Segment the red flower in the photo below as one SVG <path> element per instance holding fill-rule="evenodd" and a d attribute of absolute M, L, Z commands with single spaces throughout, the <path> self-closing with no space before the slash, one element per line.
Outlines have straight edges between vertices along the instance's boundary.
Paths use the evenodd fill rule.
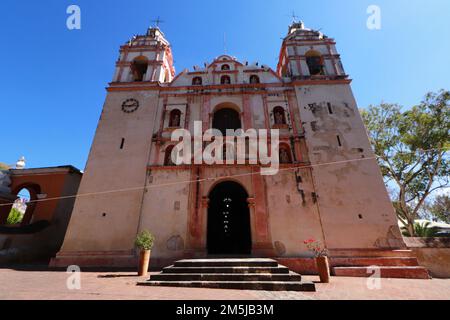
<path fill-rule="evenodd" d="M 317 240 L 310 238 L 312 239 L 305 240 L 303 241 L 304 243 L 311 252 L 313 252 L 316 257 L 327 256 L 328 254 L 328 252 L 326 248 L 322 247 L 320 241 L 315 241 Z"/>

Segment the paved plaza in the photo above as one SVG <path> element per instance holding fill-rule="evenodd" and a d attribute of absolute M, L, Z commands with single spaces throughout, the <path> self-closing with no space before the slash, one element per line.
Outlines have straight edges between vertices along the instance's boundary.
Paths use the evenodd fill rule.
<path fill-rule="evenodd" d="M 317 292 L 275 292 L 263 291 L 184 288 L 156 287 L 144 287 L 136 286 L 137 282 L 146 279 L 137 277 L 133 272 L 81 272 L 81 289 L 68 290 L 67 285 L 67 280 L 71 275 L 63 271 L 48 271 L 44 270 L 34 271 L 2 268 L 0 272 L 0 299 L 50 299 L 87 300 L 98 299 L 117 300 L 134 299 L 141 300 L 146 299 L 155 300 L 277 300 L 346 299 L 385 299 L 389 300 L 400 299 L 450 299 L 450 279 L 415 280 L 403 279 L 380 279 L 381 288 L 377 288 L 377 281 L 360 278 L 332 277 L 331 283 L 327 284 L 316 283 Z M 304 281 L 319 281 L 317 276 L 304 276 Z"/>

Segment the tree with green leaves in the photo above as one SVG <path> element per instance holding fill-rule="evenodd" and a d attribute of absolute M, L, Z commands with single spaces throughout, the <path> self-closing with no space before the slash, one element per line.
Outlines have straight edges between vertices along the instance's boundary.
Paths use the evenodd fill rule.
<path fill-rule="evenodd" d="M 426 201 L 435 191 L 449 186 L 449 158 L 448 153 L 450 145 L 450 92 L 442 90 L 436 93 L 428 93 L 420 104 L 404 111 L 400 105 L 383 103 L 378 106 L 371 106 L 366 110 L 362 110 L 361 113 L 386 183 L 395 186 L 394 205 L 398 216 L 411 236 L 415 236 L 415 220 L 419 218 L 419 213 Z"/>
<path fill-rule="evenodd" d="M 12 208 L 8 216 L 6 224 L 9 225 L 13 225 L 17 224 L 21 222 L 23 218 L 23 214 L 17 209 L 16 208 Z"/>
<path fill-rule="evenodd" d="M 437 236 L 439 231 L 439 229 L 435 227 L 431 227 L 431 222 L 427 222 L 423 223 L 416 222 L 413 227 L 414 229 L 414 236 L 417 237 L 432 238 Z M 411 233 L 407 227 L 403 227 L 402 230 L 402 234 L 406 237 L 411 237 Z"/>
<path fill-rule="evenodd" d="M 441 195 L 436 196 L 430 204 L 426 205 L 425 210 L 427 214 L 431 215 L 434 219 L 445 223 L 450 224 L 450 196 L 443 194 Z"/>

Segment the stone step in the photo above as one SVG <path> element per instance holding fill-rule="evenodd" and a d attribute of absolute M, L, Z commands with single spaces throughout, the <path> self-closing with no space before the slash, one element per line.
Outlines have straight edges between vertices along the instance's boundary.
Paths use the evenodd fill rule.
<path fill-rule="evenodd" d="M 353 267 L 364 266 L 419 266 L 417 258 L 409 257 L 335 257 L 331 258 L 331 262 L 332 266 L 340 267 L 343 266 L 355 266 Z"/>
<path fill-rule="evenodd" d="M 284 282 L 274 281 L 270 282 L 258 281 L 153 281 L 149 281 L 140 282 L 136 285 L 145 286 L 156 286 L 179 287 L 204 288 L 229 289 L 250 290 L 286 291 L 304 291 L 315 292 L 315 285 L 311 282 Z"/>
<path fill-rule="evenodd" d="M 253 266 L 258 267 L 277 267 L 278 265 L 277 261 L 270 259 L 254 259 L 250 258 L 248 259 L 193 259 L 181 260 L 174 263 L 174 267 L 249 267 Z"/>
<path fill-rule="evenodd" d="M 217 273 L 207 274 L 193 274 L 163 273 L 150 276 L 150 281 L 174 281 L 178 282 L 183 281 L 191 281 L 189 282 L 198 281 L 202 282 L 207 281 L 235 281 L 233 282 L 242 281 L 254 281 L 265 282 L 269 281 L 282 282 L 290 282 L 288 281 L 301 282 L 301 275 L 293 272 L 288 273 L 290 274 L 282 274 L 260 273 L 255 274 L 251 273 L 249 274 L 241 273 L 221 274 Z"/>
<path fill-rule="evenodd" d="M 414 258 L 415 256 L 412 250 L 394 250 L 372 249 L 329 249 L 330 257 L 334 258 L 341 257 L 405 257 Z"/>
<path fill-rule="evenodd" d="M 380 278 L 398 278 L 421 279 L 430 279 L 427 269 L 419 266 L 382 266 L 384 267 L 379 267 L 380 271 Z M 374 271 L 366 267 L 332 267 L 332 274 L 336 276 L 351 277 L 368 277 L 373 275 Z"/>
<path fill-rule="evenodd" d="M 315 291 L 315 287 L 314 283 L 305 283 L 301 282 L 301 275 L 290 271 L 287 267 L 280 265 L 273 259 L 231 259 L 207 259 L 185 260 L 176 261 L 174 265 L 164 268 L 160 274 L 152 275 L 148 281 L 138 283 L 137 285 L 205 288 L 237 289 L 258 290 L 285 291 Z"/>
<path fill-rule="evenodd" d="M 193 274 L 212 274 L 210 273 L 229 274 L 239 273 L 252 274 L 267 273 L 276 274 L 289 274 L 289 268 L 279 265 L 278 267 L 217 267 L 180 267 L 170 266 L 162 269 L 162 273 L 180 273 L 187 274 L 185 273 Z"/>

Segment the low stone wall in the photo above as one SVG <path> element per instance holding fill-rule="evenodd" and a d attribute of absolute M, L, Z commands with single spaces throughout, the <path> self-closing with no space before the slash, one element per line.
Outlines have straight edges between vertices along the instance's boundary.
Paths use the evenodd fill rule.
<path fill-rule="evenodd" d="M 317 275 L 318 273 L 316 263 L 314 259 L 312 258 L 293 258 L 279 257 L 281 258 L 276 258 L 274 259 L 278 261 L 278 263 L 289 268 L 290 270 L 303 275 Z"/>
<path fill-rule="evenodd" d="M 32 234 L 0 234 L 0 267 L 11 264 L 24 264 L 37 262 L 42 263 L 47 262 L 50 257 L 54 256 L 61 246 L 62 240 L 61 232 L 55 224 L 43 230 Z"/>
<path fill-rule="evenodd" d="M 428 269 L 431 275 L 436 278 L 450 278 L 450 238 L 403 238 L 406 244 L 416 255 L 420 265 Z"/>

